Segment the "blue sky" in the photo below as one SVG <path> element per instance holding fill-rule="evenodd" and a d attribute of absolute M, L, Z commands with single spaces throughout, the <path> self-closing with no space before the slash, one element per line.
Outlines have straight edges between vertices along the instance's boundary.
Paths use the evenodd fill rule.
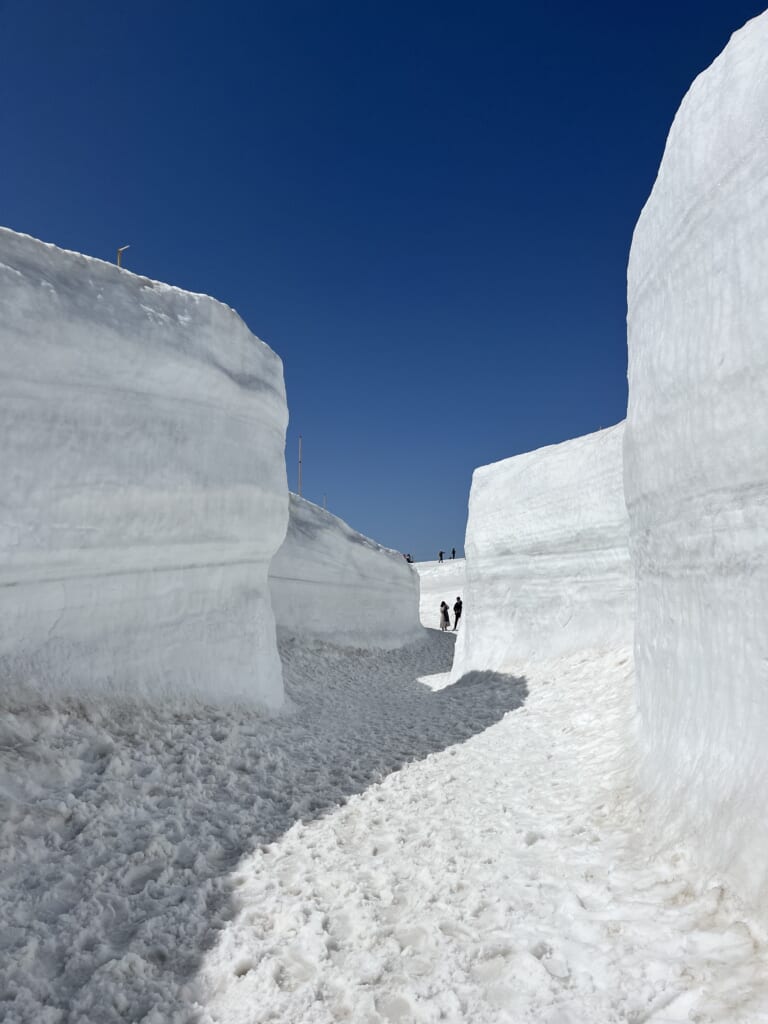
<path fill-rule="evenodd" d="M 284 361 L 291 420 L 287 443 L 289 485 L 295 490 L 297 437 L 303 435 L 303 493 L 379 541 L 422 559 L 454 546 L 462 552 L 471 472 L 476 466 L 595 430 L 623 419 L 626 407 L 625 273 L 633 227 L 653 183 L 671 120 L 690 82 L 763 5 L 745 0 L 564 3 L 339 2 L 209 3 L 0 0 L 0 224 L 108 260 L 120 244 L 131 243 L 124 265 L 138 273 L 213 295 L 233 306 Z"/>

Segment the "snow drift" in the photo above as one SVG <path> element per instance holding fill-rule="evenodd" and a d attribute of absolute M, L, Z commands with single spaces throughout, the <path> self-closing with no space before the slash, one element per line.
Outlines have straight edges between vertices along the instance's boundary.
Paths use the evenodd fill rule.
<path fill-rule="evenodd" d="M 447 559 L 441 563 L 437 561 L 413 563 L 419 576 L 420 592 L 419 614 L 422 625 L 433 628 L 439 628 L 439 612 L 441 600 L 445 600 L 451 610 L 451 623 L 453 623 L 453 606 L 457 597 L 464 599 L 465 573 L 465 558 Z"/>
<path fill-rule="evenodd" d="M 636 652 L 638 697 L 647 749 L 647 774 L 671 815 L 696 836 L 716 867 L 728 867 L 752 893 L 768 894 L 765 853 L 768 842 L 768 764 L 765 753 L 768 702 L 768 288 L 768 14 L 761 15 L 736 34 L 722 54 L 692 85 L 672 125 L 657 180 L 635 230 L 628 271 L 629 405 L 626 438 L 626 491 L 638 585 Z"/>
<path fill-rule="evenodd" d="M 0 336 L 3 370 L 0 434 L 2 441 L 2 513 L 0 517 L 0 678 L 5 689 L 30 686 L 51 693 L 123 693 L 145 697 L 184 692 L 208 700 L 255 700 L 275 706 L 282 702 L 282 680 L 267 582 L 268 564 L 286 534 L 288 499 L 283 451 L 287 414 L 281 361 L 229 308 L 212 299 L 138 277 L 112 265 L 0 229 Z"/>
<path fill-rule="evenodd" d="M 631 642 L 634 596 L 622 478 L 623 423 L 589 435 L 481 467 L 473 473 L 465 547 L 466 573 L 464 624 L 458 634 L 453 671 L 454 679 L 471 670 L 512 671 L 524 660 L 568 654 L 582 648 L 616 648 Z"/>
<path fill-rule="evenodd" d="M 369 648 L 395 648 L 423 637 L 418 616 L 419 599 L 418 576 L 400 553 L 384 547 L 350 528 L 344 521 L 297 495 L 291 493 L 288 531 L 284 543 L 273 560 L 269 580 L 275 617 L 279 627 L 294 635 L 309 634 L 339 645 Z"/>

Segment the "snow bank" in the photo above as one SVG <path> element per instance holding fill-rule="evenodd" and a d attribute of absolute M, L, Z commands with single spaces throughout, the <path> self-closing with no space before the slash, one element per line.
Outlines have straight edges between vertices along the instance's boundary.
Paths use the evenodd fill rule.
<path fill-rule="evenodd" d="M 309 634 L 339 645 L 372 648 L 396 648 L 424 636 L 418 617 L 419 594 L 417 574 L 400 553 L 383 547 L 352 529 L 342 520 L 297 495 L 291 494 L 288 531 L 284 542 L 273 561 L 269 576 L 273 607 L 278 626 L 293 634 Z"/>
<path fill-rule="evenodd" d="M 458 632 L 453 678 L 475 669 L 510 671 L 523 660 L 563 655 L 584 648 L 614 648 L 632 642 L 633 583 L 628 546 L 628 527 L 622 484 L 623 423 L 605 430 L 476 469 L 473 475 L 466 540 L 466 576 L 464 626 Z"/>
<path fill-rule="evenodd" d="M 433 561 L 413 563 L 419 576 L 420 590 L 419 614 L 422 625 L 433 628 L 439 628 L 439 612 L 441 600 L 445 600 L 451 609 L 451 623 L 453 623 L 453 606 L 457 597 L 464 599 L 465 573 L 465 559 L 448 559 L 443 562 Z"/>
<path fill-rule="evenodd" d="M 636 652 L 638 695 L 647 749 L 647 773 L 672 816 L 697 835 L 715 867 L 728 867 L 750 891 L 768 893 L 765 851 L 768 846 L 768 761 L 765 756 L 768 694 L 768 287 L 768 14 L 763 14 L 737 33 L 715 63 L 695 81 L 674 120 L 657 180 L 635 231 L 629 265 L 629 407 L 626 436 L 626 491 L 638 585 Z"/>
<path fill-rule="evenodd" d="M 185 693 L 209 700 L 251 699 L 277 706 L 282 700 L 282 681 L 267 583 L 268 563 L 285 535 L 288 501 L 283 451 L 287 415 L 281 361 L 229 308 L 213 300 L 135 276 L 114 266 L 0 228 L 0 341 L 4 360 L 0 430 L 2 441 L 2 512 L 0 516 L 0 683 L 5 689 L 31 686 L 52 693 L 123 693 L 144 697 Z"/>

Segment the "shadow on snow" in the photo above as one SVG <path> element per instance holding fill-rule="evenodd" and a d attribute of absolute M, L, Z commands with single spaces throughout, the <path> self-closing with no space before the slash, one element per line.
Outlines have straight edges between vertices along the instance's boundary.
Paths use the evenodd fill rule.
<path fill-rule="evenodd" d="M 27 722 L 16 708 L 17 729 L 0 737 L 0 792 L 5 820 L 13 823 L 19 853 L 5 856 L 5 891 L 11 901 L 3 943 L 9 962 L 27 966 L 1 976 L 0 1008 L 20 1021 L 39 1019 L 41 1007 L 62 1013 L 61 1020 L 114 1022 L 140 1019 L 159 1009 L 165 1019 L 194 1021 L 194 977 L 203 957 L 233 913 L 229 875 L 243 856 L 277 839 L 298 820 L 308 822 L 408 764 L 467 740 L 522 705 L 528 693 L 525 679 L 478 671 L 439 691 L 430 691 L 416 676 L 450 670 L 454 637 L 432 631 L 424 642 L 396 652 L 349 650 L 283 636 L 280 645 L 290 712 L 274 718 L 241 709 L 63 706 L 36 710 Z M 21 774 L 34 781 L 9 794 L 5 782 Z M 53 764 L 68 798 L 47 791 L 57 783 Z"/>

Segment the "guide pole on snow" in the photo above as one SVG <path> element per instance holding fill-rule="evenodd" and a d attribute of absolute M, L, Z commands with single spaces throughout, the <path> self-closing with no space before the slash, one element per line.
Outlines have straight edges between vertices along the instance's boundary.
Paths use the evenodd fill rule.
<path fill-rule="evenodd" d="M 117 251 L 117 266 L 121 268 L 122 253 L 130 247 L 130 245 L 125 245 L 118 248 Z"/>
<path fill-rule="evenodd" d="M 301 496 L 302 492 L 302 435 L 299 435 L 298 450 L 298 495 Z"/>

